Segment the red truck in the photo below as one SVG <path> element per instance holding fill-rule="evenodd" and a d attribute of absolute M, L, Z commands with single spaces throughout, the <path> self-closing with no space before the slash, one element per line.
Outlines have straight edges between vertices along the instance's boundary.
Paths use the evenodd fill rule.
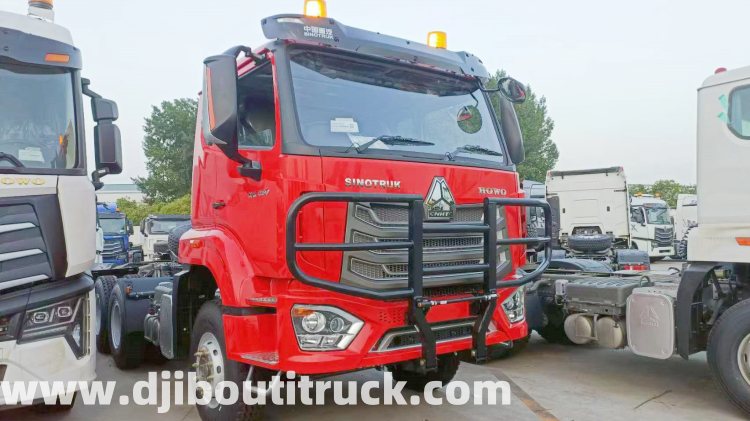
<path fill-rule="evenodd" d="M 494 349 L 507 349 L 528 336 L 522 286 L 536 279 L 548 267 L 549 247 L 534 273 L 523 273 L 526 245 L 550 243 L 550 225 L 542 238 L 524 238 L 525 206 L 540 207 L 550 220 L 549 206 L 542 200 L 524 198 L 516 166 L 524 159 L 523 143 L 513 104 L 525 100 L 524 86 L 509 77 L 500 81 L 497 90 L 486 87 L 490 74 L 475 55 L 443 49 L 444 34 L 433 34 L 434 47 L 351 27 L 324 16 L 278 15 L 261 21 L 269 43 L 254 50 L 241 46 L 205 60 L 204 86 L 199 108 L 193 169 L 192 228 L 170 239 L 184 270 L 176 275 L 118 278 L 108 299 L 109 343 L 119 367 L 138 365 L 148 347 L 157 346 L 166 358 L 194 358 L 198 379 L 210 382 L 257 380 L 278 372 L 318 375 L 384 367 L 416 389 L 431 380 L 449 382 L 462 359 L 483 362 Z M 202 419 L 248 417 L 256 410 L 240 404 L 228 408 L 215 402 L 199 408 Z"/>

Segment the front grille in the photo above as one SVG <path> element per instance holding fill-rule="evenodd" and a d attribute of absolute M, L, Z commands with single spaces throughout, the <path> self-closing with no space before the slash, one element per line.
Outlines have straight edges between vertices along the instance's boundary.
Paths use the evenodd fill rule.
<path fill-rule="evenodd" d="M 347 221 L 346 241 L 352 243 L 388 243 L 408 240 L 409 206 L 378 203 L 350 203 Z M 408 250 L 403 249 L 344 252 L 341 283 L 377 288 L 398 287 L 394 282 L 400 281 L 404 283 L 408 280 Z M 483 263 L 484 253 L 484 237 L 476 234 L 425 234 L 423 240 L 423 267 L 434 268 Z M 425 287 L 431 287 L 480 283 L 484 277 L 482 272 L 453 275 L 425 276 Z M 484 218 L 483 205 L 463 205 L 456 207 L 455 218 L 450 222 L 459 223 L 482 223 Z M 498 247 L 498 275 L 503 277 L 511 271 L 509 247 Z M 508 238 L 504 208 L 498 208 L 498 238 Z"/>
<path fill-rule="evenodd" d="M 34 208 L 31 204 L 13 204 L 11 205 L 0 205 L 0 290 L 11 288 L 46 279 L 52 275 L 52 267 L 47 254 L 47 245 L 42 234 L 40 223 Z"/>
<path fill-rule="evenodd" d="M 373 280 L 386 279 L 406 279 L 408 272 L 408 263 L 388 264 L 374 264 L 362 261 L 358 259 L 351 258 L 351 271 L 363 277 Z M 481 264 L 483 259 L 473 259 L 471 260 L 447 261 L 428 263 L 423 264 L 425 268 L 446 267 L 476 264 Z"/>
<path fill-rule="evenodd" d="M 673 228 L 655 228 L 655 241 L 658 247 L 671 247 L 673 243 Z"/>
<path fill-rule="evenodd" d="M 118 239 L 105 239 L 102 255 L 105 257 L 114 257 L 123 252 L 124 250 L 122 241 Z"/>
<path fill-rule="evenodd" d="M 167 242 L 156 242 L 154 245 L 154 253 L 157 254 L 164 254 L 169 253 L 169 249 L 168 244 Z"/>

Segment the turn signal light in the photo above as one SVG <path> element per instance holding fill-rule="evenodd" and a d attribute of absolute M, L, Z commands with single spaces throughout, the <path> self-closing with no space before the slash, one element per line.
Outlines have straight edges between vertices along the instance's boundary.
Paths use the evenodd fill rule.
<path fill-rule="evenodd" d="M 433 31 L 428 34 L 428 39 L 427 43 L 430 47 L 442 49 L 447 49 L 447 33 L 440 31 Z"/>
<path fill-rule="evenodd" d="M 739 246 L 750 246 L 750 237 L 737 237 L 736 240 Z"/>
<path fill-rule="evenodd" d="M 305 0 L 304 11 L 305 16 L 323 18 L 327 17 L 327 6 L 325 0 Z"/>

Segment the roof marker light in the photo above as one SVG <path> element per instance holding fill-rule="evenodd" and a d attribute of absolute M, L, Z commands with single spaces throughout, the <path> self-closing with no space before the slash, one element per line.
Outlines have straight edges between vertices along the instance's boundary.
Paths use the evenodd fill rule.
<path fill-rule="evenodd" d="M 304 15 L 308 17 L 314 17 L 323 18 L 327 17 L 327 6 L 325 0 L 305 0 L 304 11 Z"/>
<path fill-rule="evenodd" d="M 447 49 L 447 36 L 446 32 L 438 31 L 428 32 L 428 39 L 427 43 L 430 47 L 442 49 Z"/>
<path fill-rule="evenodd" d="M 47 53 L 45 56 L 45 61 L 49 62 L 60 63 L 69 63 L 70 59 L 70 55 L 63 54 Z"/>
<path fill-rule="evenodd" d="M 727 68 L 723 67 L 720 67 L 716 69 L 714 74 L 718 74 L 723 73 L 727 71 Z"/>

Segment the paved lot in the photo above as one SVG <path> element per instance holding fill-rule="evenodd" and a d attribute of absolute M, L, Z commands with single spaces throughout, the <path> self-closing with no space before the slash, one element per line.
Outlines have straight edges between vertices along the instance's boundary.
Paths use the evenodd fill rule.
<path fill-rule="evenodd" d="M 503 419 L 516 420 L 574 420 L 578 421 L 621 420 L 704 420 L 709 419 L 738 420 L 747 419 L 723 395 L 713 382 L 703 354 L 698 354 L 688 361 L 677 358 L 661 361 L 636 356 L 625 350 L 613 351 L 590 346 L 565 346 L 549 344 L 534 335 L 528 347 L 522 354 L 482 366 L 462 364 L 457 378 L 463 380 L 509 380 L 514 391 L 511 406 L 449 406 L 431 407 L 427 405 L 400 407 L 342 407 L 331 404 L 319 407 L 297 406 L 267 408 L 267 419 L 357 419 L 361 421 L 390 419 L 454 421 L 458 419 L 491 420 Z M 174 408 L 166 415 L 157 415 L 155 408 L 133 406 L 87 407 L 79 404 L 64 417 L 40 414 L 28 410 L 0 413 L 0 419 L 49 420 L 58 419 L 73 420 L 199 420 L 195 409 L 188 406 Z M 147 371 L 183 368 L 180 364 L 171 363 L 165 366 L 145 366 L 136 371 L 123 372 L 116 369 L 108 356 L 99 355 L 97 369 L 100 380 L 118 380 L 116 395 L 130 393 L 133 382 L 146 379 Z M 368 380 L 384 381 L 382 372 L 370 371 L 341 375 L 338 379 L 362 382 Z M 656 266 L 661 269 L 680 265 L 673 262 L 665 262 Z"/>

